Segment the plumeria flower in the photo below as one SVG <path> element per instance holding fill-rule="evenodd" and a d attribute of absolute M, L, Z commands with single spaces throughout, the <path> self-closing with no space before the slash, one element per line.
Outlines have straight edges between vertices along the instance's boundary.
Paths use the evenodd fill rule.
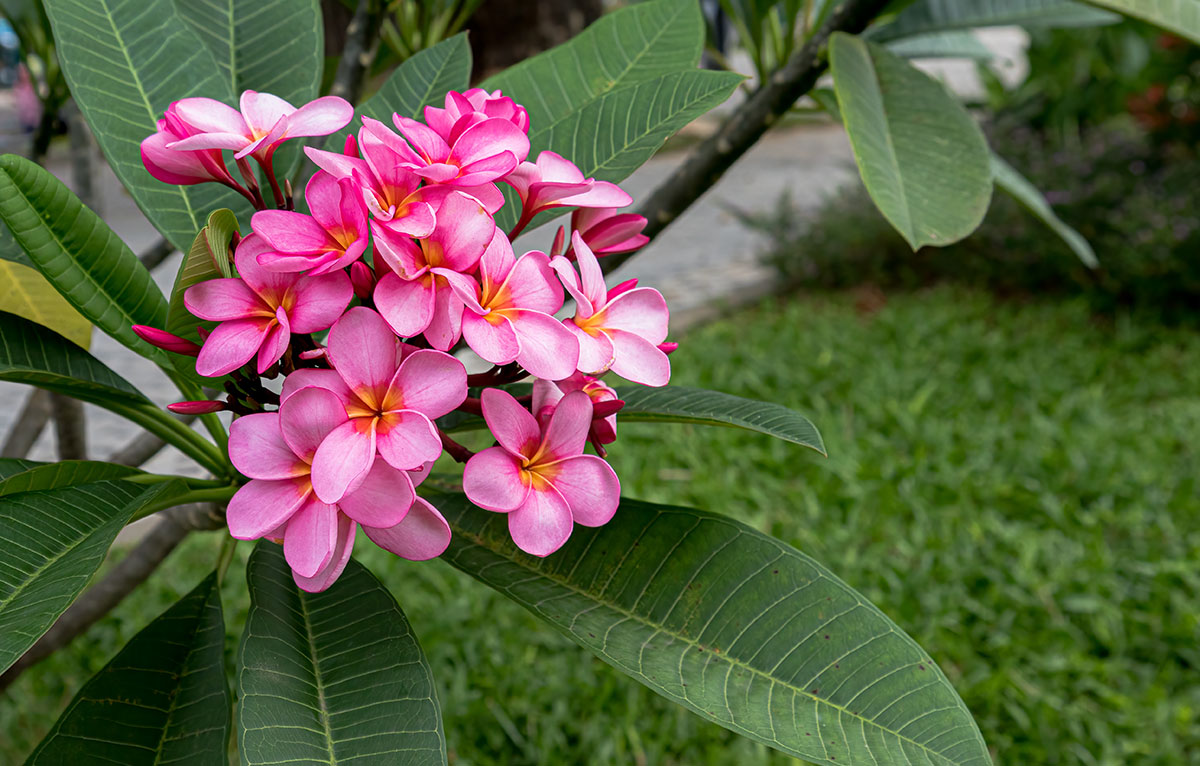
<path fill-rule="evenodd" d="M 325 370 L 298 371 L 287 377 L 298 379 L 290 388 L 285 380 L 284 404 L 298 394 L 295 385 L 319 386 L 330 395 L 312 399 L 313 414 L 320 405 L 319 420 L 341 418 L 316 449 L 312 465 L 312 482 L 318 497 L 325 502 L 335 503 L 362 484 L 376 462 L 376 454 L 397 470 L 413 470 L 441 455 L 442 441 L 431 420 L 453 411 L 465 400 L 467 389 L 464 364 L 444 352 L 415 349 L 401 344 L 378 314 L 362 306 L 348 310 L 334 325 L 329 334 L 326 356 L 335 373 Z"/>
<path fill-rule="evenodd" d="M 595 527 L 608 523 L 619 506 L 620 482 L 611 467 L 601 458 L 583 453 L 592 415 L 592 404 L 587 394 L 579 390 L 563 396 L 544 428 L 539 428 L 537 420 L 508 393 L 491 387 L 482 392 L 482 409 L 485 420 L 500 446 L 488 448 L 471 457 L 464 470 L 463 487 L 470 501 L 483 508 L 508 514 L 509 531 L 516 545 L 532 555 L 545 556 L 560 548 L 567 540 L 575 523 Z"/>
<path fill-rule="evenodd" d="M 624 401 L 619 398 L 616 391 L 599 379 L 576 372 L 569 377 L 556 381 L 540 379 L 534 382 L 532 392 L 532 410 L 539 422 L 544 427 L 557 405 L 566 394 L 576 391 L 582 391 L 588 395 L 593 405 L 593 417 L 587 440 L 597 447 L 614 442 L 616 438 L 616 414 L 624 405 Z"/>
<path fill-rule="evenodd" d="M 523 162 L 503 179 L 518 192 L 522 205 L 522 214 L 516 230 L 518 231 L 535 216 L 544 210 L 564 206 L 604 208 L 619 208 L 632 204 L 632 198 L 615 184 L 584 177 L 582 171 L 572 162 L 553 152 L 547 150 L 540 152 L 535 162 Z"/>
<path fill-rule="evenodd" d="M 436 212 L 436 226 L 428 237 L 415 241 L 408 237 L 395 235 L 385 229 L 378 230 L 375 241 L 378 273 L 381 260 L 389 270 L 379 278 L 374 295 L 375 306 L 398 336 L 409 338 L 423 333 L 434 349 L 447 350 L 460 338 L 463 304 L 447 281 L 475 269 L 495 230 L 494 222 L 477 200 L 459 192 L 453 192 L 444 199 Z"/>
<path fill-rule="evenodd" d="M 426 467 L 417 472 L 398 471 L 383 463 L 374 467 L 356 491 L 335 504 L 323 503 L 313 492 L 310 467 L 319 444 L 340 421 L 336 412 L 314 401 L 331 394 L 323 389 L 305 388 L 282 405 L 279 412 L 251 414 L 234 420 L 230 430 L 229 453 L 234 466 L 251 479 L 230 499 L 226 517 L 231 535 L 238 539 L 267 538 L 283 542 L 285 556 L 297 584 L 306 591 L 319 592 L 329 587 L 342 572 L 353 549 L 356 528 L 361 524 L 368 537 L 387 550 L 410 560 L 425 560 L 441 554 L 450 542 L 450 528 L 437 509 L 415 495 L 414 488 L 427 474 Z"/>
<path fill-rule="evenodd" d="M 247 90 L 241 94 L 239 111 L 214 99 L 198 97 L 181 99 L 173 105 L 177 117 L 192 130 L 191 135 L 167 146 L 177 150 L 208 149 L 235 151 L 235 160 L 251 156 L 269 168 L 275 151 L 282 142 L 290 138 L 329 135 L 346 126 L 354 116 L 353 106 L 343 99 L 333 96 L 320 97 L 298 109 L 275 95 Z"/>
<path fill-rule="evenodd" d="M 630 213 L 618 213 L 616 208 L 580 208 L 572 212 L 571 223 L 572 230 L 578 232 L 585 243 L 598 258 L 606 255 L 633 252 L 645 246 L 650 240 L 642 232 L 648 222 L 645 217 Z M 566 256 L 571 259 L 574 254 L 571 250 Z"/>
<path fill-rule="evenodd" d="M 670 365 L 667 355 L 657 346 L 665 340 L 668 330 L 669 313 L 664 299 L 656 289 L 636 287 L 635 279 L 607 291 L 598 260 L 576 231 L 571 238 L 579 269 L 578 275 L 566 257 L 556 256 L 550 263 L 577 304 L 575 316 L 563 322 L 575 334 L 580 346 L 578 370 L 592 376 L 610 370 L 631 381 L 652 386 L 664 386 L 670 381 Z"/>
<path fill-rule="evenodd" d="M 528 138 L 523 131 L 507 119 L 493 118 L 483 120 L 472 125 L 449 142 L 434 130 L 418 121 L 395 114 L 392 121 L 407 140 L 396 138 L 392 145 L 414 171 L 431 183 L 451 185 L 457 187 L 473 187 L 494 182 L 511 173 L 528 154 L 530 147 Z"/>
<path fill-rule="evenodd" d="M 173 148 L 177 143 L 193 134 L 192 129 L 176 116 L 176 107 L 179 102 L 175 102 L 167 110 L 164 118 L 157 121 L 157 131 L 142 141 L 140 147 L 142 161 L 148 172 L 159 181 L 175 185 L 192 185 L 207 182 L 217 182 L 245 193 L 229 174 L 219 150 L 203 149 L 189 151 Z"/>
<path fill-rule="evenodd" d="M 256 369 L 261 374 L 281 358 L 294 334 L 307 334 L 327 329 L 341 316 L 350 302 L 353 293 L 349 277 L 341 271 L 319 276 L 303 276 L 271 272 L 260 265 L 259 258 L 271 249 L 259 234 L 250 234 L 239 243 L 234 256 L 239 278 L 219 278 L 201 282 L 187 289 L 183 300 L 189 312 L 202 319 L 220 322 L 205 341 L 198 355 L 196 369 L 200 375 L 212 377 L 224 375 L 244 365 L 257 355 Z"/>
<path fill-rule="evenodd" d="M 367 248 L 369 232 L 366 207 L 356 183 L 350 178 L 336 179 L 326 172 L 317 171 L 308 182 L 304 194 L 312 215 L 286 210 L 265 210 L 254 213 L 251 221 L 253 229 L 270 244 L 271 249 L 262 253 L 260 262 L 267 269 L 284 272 L 306 271 L 311 275 L 318 275 L 341 269 L 359 259 Z"/>
<path fill-rule="evenodd" d="M 467 307 L 462 320 L 463 339 L 484 360 L 500 365 L 515 361 L 534 376 L 553 380 L 569 376 L 574 372 L 578 361 L 577 343 L 571 333 L 553 315 L 563 305 L 563 292 L 545 254 L 534 251 L 516 259 L 507 236 L 497 230 L 479 263 L 479 281 L 458 274 L 451 278 L 451 285 Z"/>
<path fill-rule="evenodd" d="M 453 144 L 466 129 L 489 118 L 506 119 L 527 135 L 529 128 L 528 112 L 510 98 L 503 96 L 500 90 L 489 93 L 481 88 L 473 88 L 461 93 L 453 91 L 448 92 L 444 100 L 445 108 L 430 106 L 424 108 L 425 123 L 449 144 Z"/>

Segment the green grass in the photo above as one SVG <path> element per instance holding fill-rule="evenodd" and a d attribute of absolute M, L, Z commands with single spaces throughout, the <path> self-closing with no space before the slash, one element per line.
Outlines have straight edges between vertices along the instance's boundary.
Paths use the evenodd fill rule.
<path fill-rule="evenodd" d="M 742 431 L 684 426 L 623 426 L 612 458 L 628 494 L 650 500 L 696 505 L 739 517 L 815 556 L 882 608 L 937 658 L 974 713 L 1000 764 L 1182 764 L 1200 761 L 1200 499 L 1195 478 L 1200 448 L 1200 336 L 1131 321 L 1097 326 L 1081 304 L 1004 303 L 956 288 L 928 292 L 892 295 L 879 313 L 862 316 L 849 295 L 811 296 L 769 303 L 691 334 L 673 359 L 677 382 L 783 402 L 807 414 L 821 428 L 831 457 Z M 608 668 L 516 606 L 440 563 L 410 564 L 368 546 L 359 546 L 360 557 L 390 585 L 416 627 L 438 679 L 455 764 L 782 764 L 793 762 L 690 715 Z M 199 580 L 215 558 L 218 540 L 212 535 L 190 540 L 148 584 L 76 644 L 19 679 L 0 706 L 0 762 L 15 762 L 33 746 L 87 675 L 100 667 L 136 630 Z M 231 658 L 245 609 L 244 582 L 236 561 L 225 587 Z"/>

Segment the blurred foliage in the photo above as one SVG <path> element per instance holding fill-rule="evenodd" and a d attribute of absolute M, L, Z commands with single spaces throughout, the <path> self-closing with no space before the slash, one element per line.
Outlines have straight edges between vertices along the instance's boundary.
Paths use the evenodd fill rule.
<path fill-rule="evenodd" d="M 856 293 L 774 301 L 691 333 L 672 358 L 677 382 L 778 401 L 812 417 L 828 441 L 828 460 L 790 444 L 731 429 L 640 424 L 623 426 L 612 459 L 630 496 L 725 511 L 821 559 L 897 621 L 939 661 L 974 714 L 1000 763 L 1179 766 L 1200 761 L 1198 646 L 1200 627 L 1200 497 L 1195 476 L 1200 426 L 1200 337 L 1125 317 L 1108 326 L 1093 323 L 1083 302 L 998 302 L 984 293 L 945 287 L 913 294 Z M 429 654 L 443 705 L 453 764 L 783 766 L 797 763 L 692 715 L 603 664 L 506 598 L 442 564 L 405 562 L 367 543 L 356 553 L 395 593 Z M 141 627 L 201 579 L 217 558 L 219 535 L 196 535 L 129 599 L 78 641 L 20 677 L 0 709 L 0 763 L 19 763 L 80 685 Z M 223 587 L 231 659 L 245 616 L 244 560 L 252 546 L 243 543 Z"/>

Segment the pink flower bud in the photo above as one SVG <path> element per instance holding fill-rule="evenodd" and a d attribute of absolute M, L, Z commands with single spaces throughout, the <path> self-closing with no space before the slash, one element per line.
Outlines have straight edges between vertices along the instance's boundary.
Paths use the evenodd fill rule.
<path fill-rule="evenodd" d="M 565 227 L 560 226 L 555 236 L 550 253 L 551 256 L 562 255 L 564 251 L 565 243 Z"/>
<path fill-rule="evenodd" d="M 368 266 L 363 261 L 355 261 L 350 268 L 350 277 L 353 287 L 355 295 L 361 300 L 365 300 L 369 298 L 374 289 L 375 281 L 374 276 Z"/>
<path fill-rule="evenodd" d="M 229 408 L 225 401 L 216 401 L 202 400 L 200 401 L 187 401 L 168 404 L 167 409 L 174 413 L 181 414 L 201 415 L 223 411 Z"/>
<path fill-rule="evenodd" d="M 674 352 L 679 346 L 678 342 L 665 342 L 657 346 L 659 350 L 668 355 Z"/>
<path fill-rule="evenodd" d="M 132 329 L 138 336 L 152 345 L 170 352 L 193 357 L 197 356 L 201 350 L 200 346 L 188 340 L 159 329 L 142 325 L 133 325 Z"/>

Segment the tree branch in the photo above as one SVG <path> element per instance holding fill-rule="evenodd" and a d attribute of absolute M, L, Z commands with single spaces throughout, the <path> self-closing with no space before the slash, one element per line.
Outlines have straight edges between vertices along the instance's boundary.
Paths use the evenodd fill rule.
<path fill-rule="evenodd" d="M 683 164 L 654 190 L 638 211 L 649 220 L 643 233 L 652 239 L 659 234 L 719 180 L 726 170 L 739 158 L 802 96 L 809 92 L 827 67 L 822 51 L 833 32 L 860 33 L 887 5 L 888 0 L 846 0 L 783 66 L 774 72 L 769 80 L 724 121 L 716 132 L 696 147 Z M 600 261 L 607 274 L 631 257 L 631 253 L 610 255 Z"/>
<path fill-rule="evenodd" d="M 54 418 L 59 460 L 87 460 L 86 423 L 85 412 L 81 401 L 62 394 L 53 393 L 50 395 Z"/>
<path fill-rule="evenodd" d="M 141 252 L 138 257 L 141 262 L 148 270 L 152 270 L 164 261 L 176 249 L 164 238 L 160 238 L 158 241 Z"/>
<path fill-rule="evenodd" d="M 372 0 L 359 0 L 357 7 L 347 27 L 345 43 L 332 86 L 329 95 L 339 96 L 352 103 L 358 102 L 371 64 L 374 58 L 378 41 L 378 21 L 371 12 Z"/>
<path fill-rule="evenodd" d="M 125 446 L 112 453 L 106 460 L 107 462 L 134 467 L 140 466 L 147 462 L 166 446 L 167 442 L 155 435 L 147 432 L 142 432 L 129 441 Z M 196 415 L 176 416 L 179 421 L 189 426 L 196 419 Z"/>
<path fill-rule="evenodd" d="M 0 677 L 0 692 L 12 684 L 20 674 L 70 642 L 107 614 L 139 585 L 146 580 L 175 548 L 193 531 L 218 529 L 224 524 L 224 513 L 210 504 L 182 506 L 163 512 L 157 525 L 102 579 L 90 588 L 63 613 L 49 630 L 6 671 Z"/>
<path fill-rule="evenodd" d="M 12 426 L 0 451 L 0 457 L 11 458 L 22 458 L 26 457 L 52 415 L 50 392 L 40 389 L 34 389 L 30 392 L 20 413 Z"/>

